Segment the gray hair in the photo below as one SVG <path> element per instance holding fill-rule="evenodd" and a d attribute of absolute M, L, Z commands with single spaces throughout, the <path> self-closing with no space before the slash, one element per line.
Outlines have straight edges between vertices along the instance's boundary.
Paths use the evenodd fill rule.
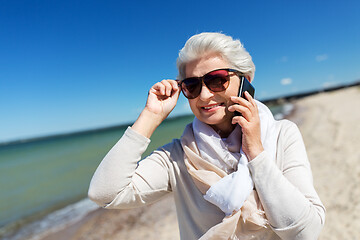
<path fill-rule="evenodd" d="M 249 53 L 245 49 L 239 40 L 235 40 L 230 36 L 221 33 L 211 32 L 205 32 L 193 36 L 187 40 L 184 47 L 180 50 L 179 55 L 177 61 L 177 66 L 179 73 L 178 79 L 184 79 L 186 70 L 186 64 L 190 62 L 198 59 L 208 54 L 218 54 L 230 63 L 230 67 L 240 71 L 252 80 L 253 80 L 255 72 L 255 66 Z"/>

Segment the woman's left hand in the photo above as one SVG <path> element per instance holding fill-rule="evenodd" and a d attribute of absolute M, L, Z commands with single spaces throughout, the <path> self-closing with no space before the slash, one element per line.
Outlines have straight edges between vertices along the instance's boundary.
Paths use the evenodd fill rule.
<path fill-rule="evenodd" d="M 239 124 L 242 129 L 242 148 L 248 159 L 248 162 L 252 160 L 261 153 L 264 149 L 261 140 L 261 135 L 260 120 L 258 110 L 256 103 L 249 93 L 245 92 L 246 99 L 239 97 L 231 97 L 231 101 L 235 103 L 228 108 L 231 112 L 237 111 L 241 113 L 241 116 L 234 116 L 232 119 L 232 124 Z"/>

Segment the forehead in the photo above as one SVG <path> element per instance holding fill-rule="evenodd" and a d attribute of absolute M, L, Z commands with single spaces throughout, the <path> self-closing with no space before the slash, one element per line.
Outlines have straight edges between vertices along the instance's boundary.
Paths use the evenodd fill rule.
<path fill-rule="evenodd" d="M 230 67 L 228 62 L 219 55 L 217 54 L 210 54 L 190 62 L 186 64 L 185 70 L 186 78 L 191 77 L 200 77 L 213 70 L 223 68 L 228 68 Z"/>

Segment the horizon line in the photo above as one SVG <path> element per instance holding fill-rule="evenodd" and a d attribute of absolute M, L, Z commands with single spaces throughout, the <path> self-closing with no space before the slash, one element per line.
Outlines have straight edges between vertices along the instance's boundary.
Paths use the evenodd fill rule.
<path fill-rule="evenodd" d="M 74 135 L 78 135 L 85 134 L 93 132 L 105 131 L 131 125 L 134 122 L 125 122 L 109 126 L 97 127 L 89 129 L 77 130 L 67 132 L 50 134 L 46 135 L 31 137 L 23 138 L 1 142 L 0 143 L 0 147 L 5 146 L 31 142 L 44 140 L 48 139 L 59 138 Z M 317 94 L 324 92 L 328 92 L 356 86 L 360 86 L 360 79 L 353 82 L 340 84 L 334 86 L 308 91 L 302 92 L 265 99 L 260 101 L 265 104 L 281 104 L 287 101 L 291 101 Z M 184 113 L 180 114 L 166 118 L 164 121 L 169 121 L 179 118 L 186 117 L 192 115 L 192 113 Z"/>

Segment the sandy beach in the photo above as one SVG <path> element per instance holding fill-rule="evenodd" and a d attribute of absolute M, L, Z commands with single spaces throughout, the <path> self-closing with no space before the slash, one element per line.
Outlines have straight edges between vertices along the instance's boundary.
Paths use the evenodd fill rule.
<path fill-rule="evenodd" d="M 295 110 L 288 118 L 297 123 L 302 133 L 312 167 L 315 187 L 327 210 L 326 217 L 326 224 L 319 239 L 360 239 L 360 219 L 357 215 L 360 210 L 360 164 L 360 111 L 360 86 L 335 91 L 318 94 L 294 101 Z M 100 209 L 93 212 L 80 222 L 58 232 L 45 236 L 41 240 L 80 239 L 115 239 L 147 239 L 166 240 L 179 239 L 179 234 L 174 203 L 171 194 L 148 207 L 129 210 L 108 210 Z"/>

